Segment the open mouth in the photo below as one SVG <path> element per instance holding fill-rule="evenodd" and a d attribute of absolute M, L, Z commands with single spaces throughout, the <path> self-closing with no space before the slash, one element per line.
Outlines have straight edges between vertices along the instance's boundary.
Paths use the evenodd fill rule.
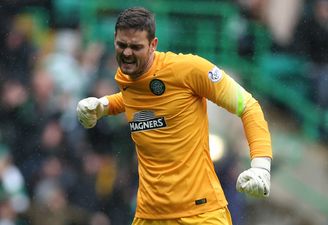
<path fill-rule="evenodd" d="M 136 62 L 136 60 L 132 58 L 131 59 L 127 58 L 121 58 L 121 62 L 125 64 L 135 64 Z"/>

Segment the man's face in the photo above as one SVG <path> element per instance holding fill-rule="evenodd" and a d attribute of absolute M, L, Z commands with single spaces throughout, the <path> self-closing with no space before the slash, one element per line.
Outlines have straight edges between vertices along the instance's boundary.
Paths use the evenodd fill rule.
<path fill-rule="evenodd" d="M 328 24 L 327 26 L 328 16 L 328 1 L 319 1 L 316 5 L 316 13 L 317 17 L 321 23 L 326 24 L 325 28 L 326 26 L 327 28 Z"/>
<path fill-rule="evenodd" d="M 150 43 L 147 37 L 147 31 L 141 31 L 133 29 L 120 29 L 116 31 L 114 43 L 115 47 L 116 59 L 120 68 L 124 74 L 128 75 L 132 78 L 136 78 L 146 72 L 150 67 L 153 61 L 154 52 L 157 46 L 158 38 L 154 38 Z"/>

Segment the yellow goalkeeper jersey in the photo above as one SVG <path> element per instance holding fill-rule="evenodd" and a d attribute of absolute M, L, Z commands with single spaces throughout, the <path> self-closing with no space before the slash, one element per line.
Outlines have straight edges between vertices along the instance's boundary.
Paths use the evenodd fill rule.
<path fill-rule="evenodd" d="M 250 157 L 263 156 L 272 157 L 269 131 L 260 106 L 254 98 L 222 70 L 210 62 L 196 55 L 155 52 L 155 58 L 151 69 L 134 81 L 118 69 L 115 78 L 121 91 L 116 94 L 108 96 L 109 102 L 109 114 L 114 115 L 124 111 L 130 126 L 131 135 L 136 147 L 136 151 L 138 158 L 139 186 L 137 196 L 136 218 L 165 219 L 185 217 L 199 214 L 226 206 L 227 202 L 209 154 L 208 119 L 206 105 L 206 98 L 233 113 L 241 117 L 250 148 Z"/>

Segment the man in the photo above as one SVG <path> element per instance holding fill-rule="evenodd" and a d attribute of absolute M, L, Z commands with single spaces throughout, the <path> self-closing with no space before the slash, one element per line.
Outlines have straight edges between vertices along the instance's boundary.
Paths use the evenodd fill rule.
<path fill-rule="evenodd" d="M 95 126 L 97 121 L 104 116 L 113 115 L 124 112 L 129 122 L 132 138 L 135 144 L 138 160 L 139 183 L 136 212 L 133 225 L 178 224 L 189 225 L 193 224 L 212 225 L 216 224 L 228 225 L 232 224 L 230 214 L 227 207 L 227 202 L 213 166 L 209 152 L 209 144 L 208 121 L 206 107 L 206 98 L 220 106 L 241 117 L 250 148 L 251 162 L 251 168 L 240 175 L 236 184 L 237 190 L 259 197 L 269 196 L 270 184 L 271 144 L 269 131 L 261 109 L 256 100 L 223 71 L 208 61 L 198 56 L 159 52 L 155 51 L 159 40 L 155 37 L 155 21 L 152 13 L 143 8 L 131 8 L 122 12 L 118 17 L 115 28 L 115 38 L 114 42 L 117 62 L 119 66 L 115 78 L 121 90 L 119 93 L 99 98 L 91 97 L 81 100 L 77 107 L 77 114 L 80 122 L 86 128 L 91 128 Z"/>

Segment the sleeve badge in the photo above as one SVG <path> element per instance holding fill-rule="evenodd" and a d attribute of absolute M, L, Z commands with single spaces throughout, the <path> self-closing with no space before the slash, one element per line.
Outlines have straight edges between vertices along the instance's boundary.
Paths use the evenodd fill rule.
<path fill-rule="evenodd" d="M 215 66 L 212 70 L 208 72 L 208 76 L 211 81 L 213 82 L 217 82 L 221 80 L 222 78 L 222 74 L 221 70 L 217 67 Z"/>

